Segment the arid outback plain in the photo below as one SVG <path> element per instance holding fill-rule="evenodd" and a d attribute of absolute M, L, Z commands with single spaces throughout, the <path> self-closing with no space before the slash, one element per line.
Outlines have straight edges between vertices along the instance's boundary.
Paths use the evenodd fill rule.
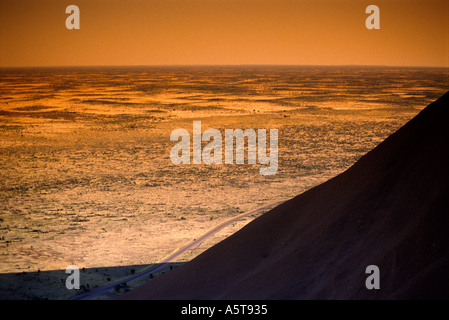
<path fill-rule="evenodd" d="M 81 270 L 82 292 L 122 279 L 148 267 L 232 216 L 278 201 L 289 199 L 339 174 L 412 118 L 423 108 L 443 94 L 449 82 L 448 69 L 281 67 L 203 67 L 137 68 L 3 69 L 0 75 L 0 299 L 66 299 L 78 293 L 65 288 L 65 268 L 76 264 Z M 174 165 L 170 159 L 170 151 L 175 143 L 169 140 L 172 130 L 182 128 L 192 132 L 193 120 L 201 120 L 203 129 L 279 129 L 279 168 L 275 175 L 259 176 L 260 164 Z M 256 217 L 251 216 L 227 227 L 173 264 L 188 261 L 236 231 Z"/>
<path fill-rule="evenodd" d="M 449 92 L 447 92 L 375 148 L 363 156 L 345 172 L 279 205 L 229 237 L 180 267 L 123 295 L 119 299 L 132 299 L 267 300 L 360 299 L 399 300 L 449 300 L 449 279 L 447 272 L 449 265 L 449 207 L 448 203 L 449 155 L 442 147 L 449 145 L 449 132 L 446 128 L 446 120 L 449 115 Z"/>

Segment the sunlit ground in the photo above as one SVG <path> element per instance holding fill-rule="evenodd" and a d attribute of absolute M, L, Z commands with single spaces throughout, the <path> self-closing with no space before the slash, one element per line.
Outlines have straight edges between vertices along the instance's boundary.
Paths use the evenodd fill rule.
<path fill-rule="evenodd" d="M 65 269 L 69 265 L 90 268 L 152 264 L 229 217 L 279 200 L 291 198 L 343 171 L 419 112 L 423 107 L 443 94 L 449 83 L 448 69 L 415 69 L 235 68 L 197 68 L 62 69 L 26 71 L 8 70 L 0 74 L 0 273 L 15 273 Z M 276 175 L 259 176 L 260 165 L 172 165 L 169 155 L 174 142 L 169 140 L 172 129 L 183 128 L 192 133 L 192 120 L 201 120 L 203 131 L 209 128 L 224 129 L 279 129 L 279 168 Z M 230 226 L 182 259 L 187 261 L 251 221 L 252 217 Z"/>

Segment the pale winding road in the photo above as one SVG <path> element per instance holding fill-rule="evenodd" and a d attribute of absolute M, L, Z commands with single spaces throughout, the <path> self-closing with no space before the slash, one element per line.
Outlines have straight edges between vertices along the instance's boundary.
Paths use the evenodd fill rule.
<path fill-rule="evenodd" d="M 278 201 L 241 214 L 231 218 L 221 223 L 207 232 L 197 239 L 194 240 L 179 250 L 177 250 L 152 267 L 146 270 L 122 280 L 107 285 L 82 294 L 71 297 L 70 300 L 89 300 L 101 295 L 106 295 L 118 285 L 136 280 L 145 277 L 162 269 L 175 261 L 188 251 L 194 249 L 204 241 L 228 225 L 245 217 L 258 213 L 271 207 L 277 206 L 285 201 Z"/>

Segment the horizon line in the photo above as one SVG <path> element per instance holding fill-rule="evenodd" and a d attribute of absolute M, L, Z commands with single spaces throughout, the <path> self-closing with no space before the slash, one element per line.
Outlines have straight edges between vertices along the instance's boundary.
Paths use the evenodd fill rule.
<path fill-rule="evenodd" d="M 94 64 L 90 65 L 44 65 L 22 66 L 0 66 L 0 69 L 26 69 L 49 68 L 109 68 L 116 67 L 120 68 L 127 67 L 265 67 L 263 66 L 270 67 L 368 67 L 391 68 L 397 67 L 400 68 L 449 68 L 449 66 L 436 66 L 414 65 L 405 65 L 361 64 L 253 64 L 247 63 L 249 64 L 141 64 L 131 65 L 133 64 L 125 65 L 118 64 L 116 65 L 98 65 Z"/>

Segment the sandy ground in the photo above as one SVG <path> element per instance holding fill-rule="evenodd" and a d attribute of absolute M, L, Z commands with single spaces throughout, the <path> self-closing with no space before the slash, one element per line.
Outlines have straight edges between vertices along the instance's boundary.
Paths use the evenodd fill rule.
<path fill-rule="evenodd" d="M 222 128 L 231 127 L 278 128 L 280 132 L 279 170 L 277 175 L 263 177 L 258 174 L 258 165 L 194 165 L 174 166 L 169 159 L 170 148 L 174 144 L 168 140 L 172 128 L 185 128 L 191 132 L 192 120 L 198 117 L 169 120 L 138 119 L 132 122 L 137 127 L 129 128 L 126 120 L 109 123 L 93 119 L 70 120 L 3 116 L 1 148 L 2 185 L 0 273 L 9 273 L 60 270 L 72 264 L 85 268 L 152 264 L 229 217 L 281 199 L 287 199 L 339 173 L 412 114 L 404 114 L 392 120 L 388 112 L 378 111 L 376 120 L 372 120 L 373 111 L 358 113 L 339 111 L 327 114 L 294 110 L 289 112 L 254 115 L 230 115 L 202 117 L 203 127 Z M 185 258 L 190 260 L 203 249 L 217 242 L 237 230 L 250 219 L 246 219 L 225 231 Z M 338 140 L 338 149 L 326 139 L 330 127 L 339 130 L 332 138 Z M 361 132 L 354 124 L 362 121 L 372 129 Z M 310 136 L 311 126 L 314 130 L 314 137 Z"/>
<path fill-rule="evenodd" d="M 127 276 L 132 271 L 153 264 L 228 218 L 273 202 L 293 197 L 340 173 L 419 112 L 429 97 L 417 97 L 411 105 L 402 88 L 389 92 L 397 100 L 376 102 L 372 96 L 365 95 L 362 102 L 344 98 L 331 100 L 316 94 L 317 90 L 309 82 L 293 84 L 282 74 L 276 82 L 257 73 L 245 83 L 240 72 L 225 77 L 203 78 L 201 73 L 192 79 L 191 74 L 175 77 L 162 70 L 159 76 L 144 72 L 133 74 L 132 81 L 121 76 L 122 71 L 91 74 L 89 70 L 59 74 L 58 70 L 26 78 L 19 75 L 4 75 L 1 82 L 0 119 L 0 297 L 5 298 L 57 298 L 70 296 L 62 282 L 61 270 L 72 264 L 86 270 L 84 277 L 91 288 Z M 277 174 L 270 176 L 259 176 L 259 165 L 172 165 L 169 156 L 173 144 L 169 139 L 172 129 L 183 128 L 191 132 L 193 120 L 202 120 L 202 129 L 215 128 L 219 130 L 240 128 L 267 129 L 274 128 L 279 130 L 279 168 Z M 181 260 L 186 261 L 239 229 L 253 218 L 248 218 L 225 229 Z M 342 88 L 334 88 L 310 71 L 324 89 L 339 92 Z M 42 276 L 54 271 L 56 275 L 49 280 L 37 280 Z M 351 94 L 358 95 L 360 90 L 354 87 Z"/>
<path fill-rule="evenodd" d="M 239 231 L 186 264 L 124 295 L 127 299 L 228 299 L 232 300 L 289 299 L 448 299 L 449 235 L 447 231 L 449 224 L 448 153 L 441 147 L 449 144 L 449 134 L 446 127 L 446 120 L 449 114 L 449 91 L 358 161 L 345 172 L 326 182 L 301 194 L 266 213 Z M 370 288 L 367 266 L 379 267 L 379 285 L 376 289 Z"/>

